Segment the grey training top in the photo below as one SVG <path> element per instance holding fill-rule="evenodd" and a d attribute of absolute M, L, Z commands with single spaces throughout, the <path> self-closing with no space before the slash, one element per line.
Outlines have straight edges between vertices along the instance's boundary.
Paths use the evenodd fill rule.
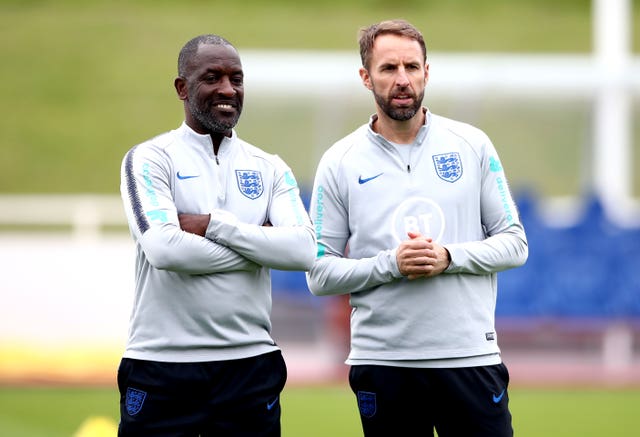
<path fill-rule="evenodd" d="M 121 193 L 132 236 L 136 245 L 135 292 L 128 339 L 124 357 L 167 362 L 195 362 L 237 359 L 258 355 L 278 349 L 270 335 L 271 288 L 270 268 L 285 270 L 307 270 L 313 263 L 316 245 L 311 223 L 300 199 L 298 186 L 292 172 L 279 157 L 269 154 L 239 139 L 234 131 L 232 137 L 224 139 L 215 157 L 210 136 L 198 134 L 183 123 L 178 129 L 162 134 L 131 149 L 124 157 L 121 174 Z M 177 213 L 212 214 L 205 238 L 180 230 Z"/>
<path fill-rule="evenodd" d="M 528 255 L 527 241 L 497 153 L 488 137 L 477 128 L 433 114 L 426 110 L 426 122 L 411 145 L 393 145 L 372 130 L 371 121 L 339 141 L 326 151 L 318 166 L 311 200 L 310 211 L 318 242 L 317 260 L 307 275 L 308 286 L 315 295 L 331 295 L 349 293 L 352 307 L 351 322 L 351 350 L 347 363 L 426 367 L 484 365 L 500 363 L 500 359 L 494 323 L 497 292 L 497 272 L 524 264 Z M 399 273 L 396 258 L 396 248 L 409 231 L 418 231 L 446 247 L 452 256 L 448 270 L 437 276 L 409 281 Z M 408 148 L 400 154 L 398 148 Z"/>

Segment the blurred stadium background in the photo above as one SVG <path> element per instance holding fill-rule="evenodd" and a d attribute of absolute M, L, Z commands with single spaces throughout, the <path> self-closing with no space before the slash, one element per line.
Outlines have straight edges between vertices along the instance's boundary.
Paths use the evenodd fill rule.
<path fill-rule="evenodd" d="M 0 2 L 0 124 L 0 386 L 63 384 L 113 385 L 126 331 L 133 286 L 133 251 L 118 194 L 120 159 L 131 146 L 180 124 L 183 110 L 172 89 L 177 53 L 186 40 L 200 33 L 220 33 L 240 49 L 246 73 L 245 109 L 237 130 L 244 139 L 282 156 L 295 171 L 307 202 L 317 161 L 327 147 L 365 121 L 373 110 L 370 97 L 358 82 L 357 28 L 385 18 L 404 17 L 422 29 L 428 44 L 431 76 L 425 103 L 433 112 L 472 123 L 486 131 L 499 151 L 528 232 L 531 256 L 525 267 L 499 274 L 498 333 L 514 386 L 640 388 L 640 206 L 640 0 L 469 0 L 425 1 L 329 0 L 307 3 L 286 0 L 230 2 L 212 1 L 31 1 L 4 0 Z M 313 298 L 306 289 L 303 273 L 274 272 L 274 333 L 289 363 L 291 384 L 346 383 L 343 360 L 347 349 L 348 309 L 344 298 Z"/>

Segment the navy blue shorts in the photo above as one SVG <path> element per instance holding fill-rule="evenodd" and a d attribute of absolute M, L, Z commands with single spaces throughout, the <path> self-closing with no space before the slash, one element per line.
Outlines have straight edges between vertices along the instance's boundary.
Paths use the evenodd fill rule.
<path fill-rule="evenodd" d="M 351 387 L 356 396 L 365 437 L 414 435 L 433 436 L 434 428 L 440 437 L 511 437 L 513 433 L 507 388 L 509 380 L 508 370 L 504 364 L 488 366 L 461 368 L 411 368 L 365 365 L 351 366 L 349 377 Z"/>
<path fill-rule="evenodd" d="M 120 413 L 119 436 L 152 436 L 156 437 L 181 436 L 187 437 L 224 436 L 279 437 L 281 433 L 280 419 L 281 411 L 279 398 L 287 377 L 286 365 L 279 351 L 244 359 L 197 363 L 170 363 L 122 358 L 118 372 L 118 385 L 120 393 Z"/>

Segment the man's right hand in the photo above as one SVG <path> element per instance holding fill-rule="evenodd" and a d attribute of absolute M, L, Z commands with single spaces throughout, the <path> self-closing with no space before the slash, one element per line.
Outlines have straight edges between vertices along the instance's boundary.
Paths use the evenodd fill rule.
<path fill-rule="evenodd" d="M 396 253 L 397 263 L 401 274 L 411 280 L 423 277 L 431 277 L 439 274 L 447 268 L 449 264 L 449 255 L 447 249 L 436 243 L 430 238 L 425 237 L 418 233 L 408 232 L 409 239 L 402 242 L 398 247 Z"/>

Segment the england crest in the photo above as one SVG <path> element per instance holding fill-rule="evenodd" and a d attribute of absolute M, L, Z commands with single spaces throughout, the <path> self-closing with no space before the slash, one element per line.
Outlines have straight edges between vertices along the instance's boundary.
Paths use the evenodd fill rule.
<path fill-rule="evenodd" d="M 126 410 L 128 414 L 132 416 L 137 414 L 141 409 L 146 398 L 147 393 L 144 391 L 136 389 L 129 387 L 126 393 Z"/>
<path fill-rule="evenodd" d="M 263 192 L 263 183 L 260 171 L 250 170 L 236 170 L 236 176 L 239 189 L 242 194 L 252 200 L 261 196 Z"/>
<path fill-rule="evenodd" d="M 376 394 L 371 392 L 358 391 L 357 395 L 358 407 L 361 415 L 366 418 L 370 418 L 374 416 L 376 412 L 377 408 L 376 403 Z"/>
<path fill-rule="evenodd" d="M 456 182 L 462 175 L 463 170 L 459 152 L 451 152 L 449 153 L 441 154 L 432 156 L 436 171 L 440 178 L 448 182 Z"/>

